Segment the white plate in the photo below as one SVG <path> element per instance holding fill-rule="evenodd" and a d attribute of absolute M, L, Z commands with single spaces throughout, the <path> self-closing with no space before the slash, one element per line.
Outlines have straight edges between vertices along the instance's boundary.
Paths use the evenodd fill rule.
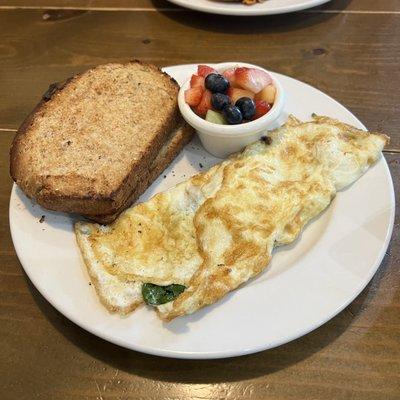
<path fill-rule="evenodd" d="M 149 307 L 143 307 L 125 318 L 109 314 L 99 302 L 80 256 L 72 229 L 74 220 L 71 216 L 48 211 L 33 203 L 14 185 L 10 201 L 10 227 L 15 248 L 22 265 L 32 282 L 45 298 L 64 315 L 81 327 L 106 340 L 133 350 L 164 356 L 182 358 L 220 358 L 252 353 L 278 346 L 306 334 L 332 318 L 352 301 L 368 283 L 379 266 L 389 242 L 393 226 L 395 205 L 391 176 L 384 157 L 349 189 L 339 193 L 327 211 L 305 229 L 300 240 L 276 251 L 269 267 L 258 277 L 227 296 L 223 300 L 192 315 L 176 319 L 168 324 L 163 324 Z M 288 95 L 286 111 L 301 119 L 308 119 L 312 112 L 330 116 L 363 128 L 360 121 L 332 98 L 302 82 L 277 74 Z M 206 168 L 218 161 L 203 150 L 195 139 L 180 155 L 162 176 L 147 190 L 140 200 L 146 200 L 155 193 L 164 190 L 200 170 L 200 163 Z M 173 66 L 164 69 L 181 83 L 194 71 L 195 65 Z M 40 222 L 41 215 L 45 215 L 45 222 Z"/>
<path fill-rule="evenodd" d="M 249 6 L 239 3 L 220 2 L 211 0 L 168 0 L 171 2 L 183 7 L 199 11 L 217 14 L 230 15 L 235 15 L 252 16 L 263 15 L 280 14 L 293 12 L 318 6 L 331 0 L 267 0 L 264 2 Z"/>

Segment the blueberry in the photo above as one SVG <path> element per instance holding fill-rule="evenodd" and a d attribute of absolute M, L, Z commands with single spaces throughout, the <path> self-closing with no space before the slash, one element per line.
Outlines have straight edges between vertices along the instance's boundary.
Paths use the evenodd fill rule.
<path fill-rule="evenodd" d="M 225 93 L 229 87 L 229 82 L 225 77 L 220 74 L 216 73 L 211 73 L 206 77 L 205 82 L 205 87 L 208 89 L 213 93 Z"/>
<path fill-rule="evenodd" d="M 240 110 L 242 114 L 244 119 L 249 120 L 253 118 L 256 112 L 256 109 L 254 101 L 251 98 L 247 97 L 242 97 L 237 100 L 235 104 Z"/>
<path fill-rule="evenodd" d="M 220 93 L 214 93 L 211 98 L 211 103 L 212 105 L 215 110 L 221 110 L 226 106 L 230 104 L 230 99 L 227 95 Z"/>
<path fill-rule="evenodd" d="M 225 118 L 229 124 L 238 124 L 242 122 L 243 118 L 242 114 L 239 108 L 233 105 L 227 105 L 223 110 L 223 114 Z"/>

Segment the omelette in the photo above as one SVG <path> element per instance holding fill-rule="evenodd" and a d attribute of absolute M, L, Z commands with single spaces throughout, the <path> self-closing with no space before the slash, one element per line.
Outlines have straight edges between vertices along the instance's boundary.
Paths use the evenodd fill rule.
<path fill-rule="evenodd" d="M 104 226 L 87 222 L 78 222 L 75 226 L 76 237 L 87 268 L 102 303 L 111 311 L 126 314 L 145 302 L 154 306 L 160 318 L 165 321 L 194 312 L 205 306 L 215 303 L 225 295 L 261 272 L 268 266 L 274 247 L 293 242 L 306 224 L 328 206 L 337 192 L 355 181 L 380 157 L 382 149 L 389 140 L 388 136 L 363 131 L 333 119 L 314 115 L 312 121 L 302 123 L 292 116 L 283 126 L 207 171 L 198 175 L 125 211 L 112 225 Z"/>

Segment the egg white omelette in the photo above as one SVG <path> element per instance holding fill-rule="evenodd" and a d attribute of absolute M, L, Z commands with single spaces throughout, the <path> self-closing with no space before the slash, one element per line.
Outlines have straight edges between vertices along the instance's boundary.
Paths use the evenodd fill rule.
<path fill-rule="evenodd" d="M 331 202 L 337 191 L 356 181 L 379 157 L 389 138 L 385 135 L 366 132 L 327 117 L 314 116 L 312 121 L 303 123 L 291 116 L 284 126 L 270 133 L 269 137 L 247 146 L 242 153 L 236 154 L 204 173 L 199 174 L 143 203 L 126 210 L 113 224 L 106 226 L 80 221 L 75 226 L 76 237 L 86 265 L 101 301 L 109 310 L 123 314 L 130 312 L 144 302 L 155 305 L 159 316 L 166 322 L 178 316 L 192 313 L 205 306 L 216 302 L 226 294 L 265 269 L 271 259 L 273 247 L 290 243 L 298 236 L 305 224 L 324 210 Z"/>

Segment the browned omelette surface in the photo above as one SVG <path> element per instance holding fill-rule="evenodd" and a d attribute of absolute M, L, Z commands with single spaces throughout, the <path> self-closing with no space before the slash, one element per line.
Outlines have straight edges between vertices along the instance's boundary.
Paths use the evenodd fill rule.
<path fill-rule="evenodd" d="M 312 122 L 302 123 L 292 117 L 285 126 L 271 133 L 271 144 L 260 141 L 248 146 L 243 152 L 167 191 L 126 211 L 113 225 L 107 227 L 86 223 L 78 223 L 76 227 L 77 237 L 89 271 L 100 283 L 96 286 L 103 303 L 108 306 L 122 297 L 112 297 L 108 285 L 112 280 L 114 289 L 119 283 L 136 294 L 130 297 L 123 290 L 125 302 L 135 301 L 135 305 L 140 304 L 140 287 L 143 282 L 165 285 L 176 283 L 185 285 L 186 289 L 176 300 L 157 307 L 159 316 L 166 321 L 178 316 L 191 313 L 204 306 L 216 302 L 227 293 L 262 271 L 268 265 L 274 246 L 290 243 L 298 236 L 305 224 L 328 206 L 338 190 L 355 181 L 379 158 L 387 137 L 362 131 L 325 117 L 316 117 Z"/>

